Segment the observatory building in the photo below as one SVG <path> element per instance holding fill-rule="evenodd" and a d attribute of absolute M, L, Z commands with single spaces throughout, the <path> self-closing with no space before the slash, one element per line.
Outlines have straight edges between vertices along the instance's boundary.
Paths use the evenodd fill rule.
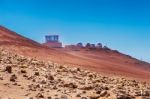
<path fill-rule="evenodd" d="M 44 45 L 45 45 L 51 48 L 61 48 L 62 47 L 62 43 L 60 42 L 59 41 L 59 35 L 46 35 L 45 37 L 45 41 Z"/>

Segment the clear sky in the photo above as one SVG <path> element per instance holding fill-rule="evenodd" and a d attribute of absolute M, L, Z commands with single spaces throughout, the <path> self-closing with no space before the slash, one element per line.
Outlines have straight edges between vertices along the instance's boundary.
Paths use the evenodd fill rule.
<path fill-rule="evenodd" d="M 44 42 L 44 35 L 49 34 L 59 34 L 61 38 L 59 39 L 65 44 L 73 44 L 78 42 L 82 42 L 84 43 L 88 42 L 95 43 L 100 42 L 109 47 L 120 51 L 127 54 L 131 55 L 139 59 L 142 59 L 150 62 L 150 0 L 0 0 L 0 24 L 5 26 L 23 35 L 39 42 Z"/>

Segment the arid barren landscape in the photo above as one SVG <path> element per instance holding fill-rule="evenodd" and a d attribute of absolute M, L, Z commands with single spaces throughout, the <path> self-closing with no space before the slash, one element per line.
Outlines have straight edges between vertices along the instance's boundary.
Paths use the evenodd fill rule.
<path fill-rule="evenodd" d="M 133 58 L 130 56 L 126 55 L 114 50 L 108 49 L 94 49 L 84 48 L 76 50 L 72 49 L 62 48 L 58 49 L 54 48 L 49 48 L 41 44 L 29 39 L 22 36 L 2 26 L 0 26 L 0 80 L 0 97 L 3 99 L 65 99 L 150 99 L 150 84 L 149 86 L 150 78 L 150 64 L 146 62 Z"/>
<path fill-rule="evenodd" d="M 0 99 L 150 99 L 150 43 L 150 0 L 0 0 Z"/>
<path fill-rule="evenodd" d="M 56 62 L 57 63 L 70 65 L 74 66 L 78 66 L 82 68 L 89 69 L 98 72 L 106 74 L 115 74 L 124 75 L 124 76 L 137 78 L 144 80 L 149 80 L 150 78 L 150 64 L 146 62 L 133 58 L 130 56 L 126 55 L 114 50 L 108 49 L 103 49 L 105 48 L 99 49 L 93 49 L 85 48 L 76 50 L 76 49 L 61 48 L 57 49 L 53 48 L 49 48 L 41 44 L 29 39 L 22 36 L 6 28 L 1 26 L 0 29 L 0 40 L 1 48 L 3 48 L 12 52 L 14 52 L 25 56 L 39 59 L 39 60 Z"/>

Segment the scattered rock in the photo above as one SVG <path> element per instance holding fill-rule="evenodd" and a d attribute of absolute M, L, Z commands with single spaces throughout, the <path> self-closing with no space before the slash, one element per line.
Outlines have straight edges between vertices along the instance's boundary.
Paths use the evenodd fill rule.
<path fill-rule="evenodd" d="M 40 86 L 31 84 L 29 85 L 28 86 L 29 90 L 32 91 L 36 91 L 37 87 L 38 89 L 39 87 Z"/>
<path fill-rule="evenodd" d="M 21 70 L 21 73 L 27 73 L 27 71 L 25 70 Z"/>
<path fill-rule="evenodd" d="M 10 81 L 15 82 L 17 78 L 17 77 L 15 74 L 11 75 L 10 80 Z"/>
<path fill-rule="evenodd" d="M 11 66 L 7 66 L 5 70 L 6 71 L 9 73 L 12 73 L 12 67 Z"/>
<path fill-rule="evenodd" d="M 0 77 L 0 80 L 4 80 L 3 77 Z"/>
<path fill-rule="evenodd" d="M 107 91 L 105 90 L 101 92 L 100 95 L 102 97 L 103 97 L 107 95 Z"/>
<path fill-rule="evenodd" d="M 36 96 L 36 98 L 44 98 L 44 95 L 40 93 L 39 92 Z"/>
<path fill-rule="evenodd" d="M 83 90 L 90 90 L 94 89 L 93 86 L 89 85 L 90 86 L 84 86 L 79 89 Z"/>
<path fill-rule="evenodd" d="M 46 80 L 42 80 L 41 83 L 42 84 L 46 84 L 48 82 Z"/>
<path fill-rule="evenodd" d="M 47 79 L 48 77 L 48 80 L 54 80 L 54 77 L 52 75 L 48 75 Z"/>
<path fill-rule="evenodd" d="M 52 97 L 50 96 L 48 97 L 46 98 L 48 99 L 52 99 Z"/>
<path fill-rule="evenodd" d="M 77 85 L 73 83 L 68 83 L 70 84 L 64 84 L 64 87 L 73 88 L 73 89 L 79 87 Z"/>
<path fill-rule="evenodd" d="M 87 93 L 85 92 L 87 91 L 82 91 L 83 94 Z"/>
<path fill-rule="evenodd" d="M 80 68 L 76 68 L 78 69 L 76 70 L 80 72 L 82 70 Z"/>
<path fill-rule="evenodd" d="M 63 95 L 62 94 L 61 99 L 67 99 L 69 98 L 65 95 Z"/>
<path fill-rule="evenodd" d="M 81 97 L 81 94 L 80 93 L 75 96 L 77 97 Z"/>
<path fill-rule="evenodd" d="M 32 93 L 28 93 L 26 94 L 24 95 L 27 96 L 28 96 Z M 30 98 L 31 98 L 31 97 L 30 96 Z"/>
<path fill-rule="evenodd" d="M 93 95 L 88 98 L 90 99 L 99 99 L 100 96 L 96 95 Z"/>
<path fill-rule="evenodd" d="M 36 73 L 33 75 L 38 76 L 41 74 L 39 72 L 34 72 Z"/>
<path fill-rule="evenodd" d="M 101 91 L 96 91 L 96 94 L 101 94 Z"/>
<path fill-rule="evenodd" d="M 118 94 L 117 99 L 135 99 L 135 97 L 124 94 L 125 95 L 119 95 Z"/>
<path fill-rule="evenodd" d="M 146 98 L 150 96 L 150 86 L 149 84 L 145 82 L 141 83 L 134 80 L 128 80 L 124 78 L 116 77 L 109 77 L 97 74 L 96 73 L 85 70 L 83 70 L 79 68 L 69 68 L 72 66 L 64 65 L 62 66 L 58 64 L 50 63 L 45 63 L 41 61 L 39 61 L 35 59 L 26 58 L 23 56 L 15 55 L 6 53 L 2 56 L 0 52 L 0 66 L 0 71 L 6 71 L 4 72 L 0 72 L 0 79 L 2 88 L 3 88 L 4 85 L 8 91 L 9 89 L 10 88 L 15 88 L 20 91 L 23 92 L 27 93 L 25 95 L 27 99 L 34 99 L 32 98 L 39 99 L 43 98 L 46 99 L 77 99 L 75 98 L 82 99 L 136 99 L 137 97 L 141 97 L 144 99 L 148 99 Z M 12 75 L 8 74 L 12 72 L 12 66 L 13 68 L 13 72 L 17 73 Z M 2 90 L 4 89 L 0 89 L 1 94 L 4 91 Z M 6 81 L 10 80 L 12 83 Z M 14 97 L 11 97 L 11 99 L 14 99 Z M 22 75 L 18 74 L 22 73 Z M 143 89 L 142 91 L 141 93 L 141 89 Z M 7 91 L 4 90 L 6 93 Z M 38 93 L 37 95 L 35 94 Z M 116 98 L 111 98 L 114 97 Z"/>

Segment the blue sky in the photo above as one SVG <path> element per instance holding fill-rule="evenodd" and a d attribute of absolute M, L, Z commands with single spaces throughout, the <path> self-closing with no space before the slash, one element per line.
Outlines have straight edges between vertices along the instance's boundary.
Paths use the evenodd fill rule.
<path fill-rule="evenodd" d="M 44 35 L 49 34 L 58 34 L 61 36 L 60 40 L 65 44 L 73 44 L 79 42 L 87 43 L 88 42 L 95 43 L 100 42 L 108 46 L 113 49 L 116 49 L 122 52 L 133 56 L 139 59 L 142 59 L 150 62 L 150 15 L 150 0 L 0 0 L 0 24 L 5 26 L 25 36 L 35 40 L 39 42 L 44 42 Z"/>

